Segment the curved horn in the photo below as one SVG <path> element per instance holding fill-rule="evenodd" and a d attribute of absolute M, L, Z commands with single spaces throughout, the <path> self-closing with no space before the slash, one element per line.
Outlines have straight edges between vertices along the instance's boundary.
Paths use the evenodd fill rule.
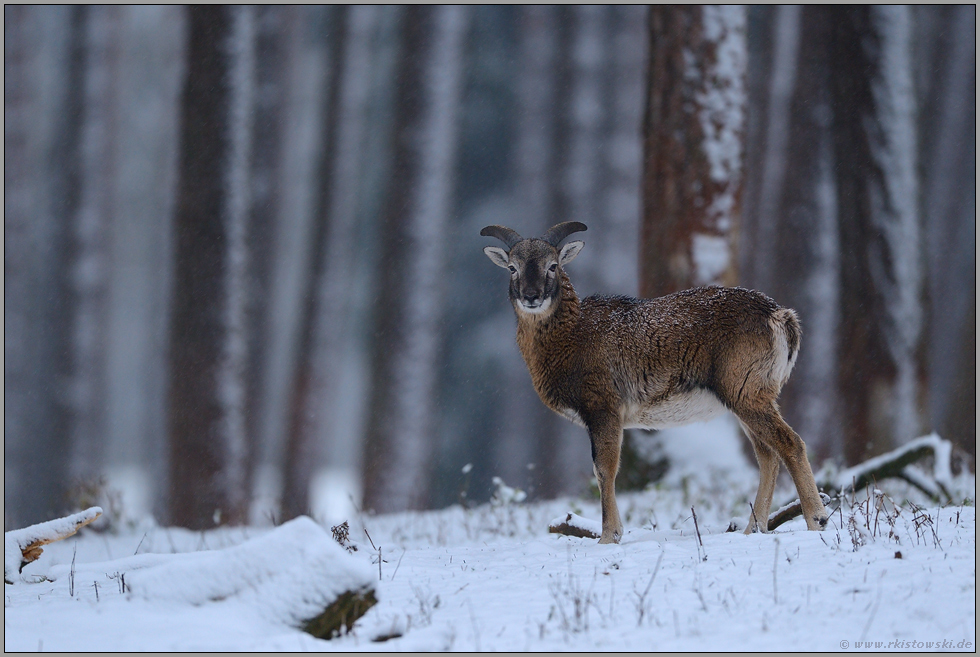
<path fill-rule="evenodd" d="M 562 241 L 571 234 L 576 232 L 587 231 L 587 226 L 580 222 L 571 221 L 573 222 L 562 222 L 552 227 L 543 235 L 541 239 L 548 242 L 553 246 L 557 248 Z"/>
<path fill-rule="evenodd" d="M 480 235 L 498 238 L 507 245 L 508 250 L 513 248 L 513 246 L 524 239 L 514 230 L 498 225 L 490 225 L 481 230 Z"/>

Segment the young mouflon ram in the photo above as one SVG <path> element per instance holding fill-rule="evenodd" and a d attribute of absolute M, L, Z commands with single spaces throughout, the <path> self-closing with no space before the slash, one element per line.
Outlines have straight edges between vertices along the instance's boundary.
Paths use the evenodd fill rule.
<path fill-rule="evenodd" d="M 653 299 L 595 295 L 580 301 L 564 269 L 584 247 L 582 240 L 560 245 L 570 234 L 588 230 L 580 221 L 555 224 L 542 238 L 523 238 L 512 229 L 496 225 L 484 227 L 480 235 L 501 239 L 507 249 L 489 245 L 483 250 L 493 263 L 510 271 L 509 295 L 517 316 L 517 342 L 539 397 L 548 407 L 588 430 L 602 509 L 601 543 L 618 543 L 624 532 L 614 492 L 624 428 L 665 428 L 709 419 L 729 409 L 735 414 L 753 446 L 760 468 L 760 484 L 746 533 L 766 530 L 780 459 L 795 481 L 808 529 L 823 530 L 828 520 L 802 441 L 783 419 L 775 402 L 793 367 L 800 347 L 801 330 L 796 314 L 756 291 L 716 286 L 699 287 Z"/>

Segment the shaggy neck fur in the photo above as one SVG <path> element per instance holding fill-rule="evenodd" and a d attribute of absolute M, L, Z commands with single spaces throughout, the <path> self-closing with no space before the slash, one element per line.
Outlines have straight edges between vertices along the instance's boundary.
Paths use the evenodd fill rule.
<path fill-rule="evenodd" d="M 560 292 L 546 312 L 535 314 L 524 312 L 515 306 L 518 321 L 517 330 L 517 343 L 530 373 L 535 388 L 541 398 L 554 409 L 558 401 L 552 393 L 555 383 L 549 380 L 549 374 L 562 369 L 566 361 L 573 356 L 576 350 L 568 348 L 575 343 L 575 333 L 581 314 L 580 301 L 565 271 L 560 270 Z"/>

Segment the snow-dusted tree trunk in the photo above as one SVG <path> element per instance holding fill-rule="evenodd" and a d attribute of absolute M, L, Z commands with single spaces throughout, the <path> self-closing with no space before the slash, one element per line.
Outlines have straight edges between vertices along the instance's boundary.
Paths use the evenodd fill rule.
<path fill-rule="evenodd" d="M 771 270 L 762 269 L 770 282 L 765 289 L 781 304 L 796 309 L 800 316 L 805 338 L 792 377 L 781 393 L 780 403 L 784 416 L 819 457 L 840 456 L 842 445 L 836 381 L 839 279 L 839 241 L 837 229 L 837 198 L 830 117 L 832 113 L 829 90 L 830 65 L 828 45 L 832 27 L 826 8 L 804 7 L 793 21 L 798 32 L 797 79 L 790 99 L 786 151 L 767 171 L 785 167 L 773 209 L 776 226 Z M 778 11 L 784 16 L 788 8 L 780 7 Z M 759 222 L 766 221 L 760 210 Z"/>
<path fill-rule="evenodd" d="M 68 477 L 68 418 L 64 385 L 68 373 L 64 357 L 70 348 L 69 324 L 64 320 L 68 291 L 64 283 L 69 218 L 65 217 L 71 149 L 66 147 L 77 135 L 77 122 L 71 120 L 73 110 L 77 118 L 78 84 L 72 85 L 71 45 L 79 33 L 70 26 L 77 8 L 16 6 L 4 7 L 4 377 L 5 527 L 21 526 L 50 518 L 63 508 Z"/>
<path fill-rule="evenodd" d="M 107 428 L 107 361 L 109 270 L 109 228 L 114 212 L 113 184 L 116 171 L 116 138 L 117 130 L 120 9 L 116 7 L 91 6 L 82 8 L 82 110 L 78 160 L 79 203 L 71 222 L 72 230 L 70 284 L 72 292 L 71 313 L 72 335 L 70 395 L 71 415 L 71 473 L 73 482 L 81 484 L 92 483 L 103 469 Z"/>
<path fill-rule="evenodd" d="M 838 382 L 841 395 L 846 461 L 856 463 L 875 453 L 885 451 L 918 435 L 921 426 L 918 352 L 922 325 L 922 286 L 916 145 L 915 98 L 912 82 L 911 11 L 908 7 L 852 7 L 835 9 L 831 88 L 834 107 L 834 143 L 837 180 L 841 253 L 841 291 Z"/>
<path fill-rule="evenodd" d="M 287 58 L 291 63 L 283 81 L 282 166 L 280 202 L 275 221 L 275 265 L 270 286 L 268 348 L 270 356 L 266 363 L 263 387 L 261 481 L 257 481 L 264 508 L 255 508 L 261 514 L 278 513 L 287 451 L 287 436 L 293 410 L 293 378 L 303 347 L 307 308 L 312 299 L 315 279 L 310 273 L 317 241 L 314 235 L 321 229 L 325 214 L 317 204 L 324 145 L 325 119 L 333 74 L 331 45 L 335 40 L 330 32 L 305 29 L 312 22 L 332 24 L 334 7 L 303 6 L 289 9 L 292 16 L 286 29 Z"/>
<path fill-rule="evenodd" d="M 247 241 L 248 258 L 246 312 L 247 361 L 245 380 L 245 428 L 250 449 L 257 459 L 263 434 L 266 407 L 264 403 L 266 377 L 272 354 L 270 334 L 272 281 L 277 237 L 276 222 L 282 201 L 284 181 L 284 132 L 289 74 L 291 64 L 289 42 L 294 36 L 299 11 L 294 6 L 263 6 L 257 8 L 255 14 L 255 50 L 254 111 L 250 171 L 250 202 Z"/>
<path fill-rule="evenodd" d="M 518 47 L 520 66 L 516 82 L 517 94 L 516 131 L 514 158 L 515 195 L 521 211 L 521 222 L 527 232 L 544 233 L 554 216 L 555 192 L 559 169 L 558 159 L 559 118 L 555 108 L 559 103 L 560 13 L 567 10 L 541 5 L 528 5 L 519 8 L 518 27 Z M 515 345 L 511 341 L 512 357 L 507 361 L 504 416 L 500 437 L 495 444 L 498 473 L 508 484 L 523 485 L 527 479 L 530 492 L 552 498 L 561 491 L 560 470 L 552 465 L 552 456 L 558 448 L 561 419 L 541 404 L 531 384 L 527 369 Z M 513 314 L 508 306 L 507 315 Z"/>
<path fill-rule="evenodd" d="M 650 51 L 649 86 L 646 110 L 643 195 L 644 203 L 641 237 L 640 294 L 648 298 L 696 285 L 711 283 L 733 284 L 736 280 L 736 242 L 743 182 L 743 147 L 745 124 L 746 14 L 743 6 L 659 6 L 650 8 Z"/>
<path fill-rule="evenodd" d="M 296 367 L 296 380 L 288 442 L 283 507 L 284 517 L 293 517 L 308 510 L 310 489 L 315 468 L 324 464 L 327 441 L 336 434 L 338 425 L 351 421 L 350 415 L 340 419 L 335 414 L 344 412 L 336 402 L 346 384 L 342 378 L 343 366 L 351 341 L 349 324 L 354 290 L 351 284 L 351 276 L 356 267 L 357 211 L 361 188 L 367 107 L 371 81 L 372 45 L 382 10 L 369 6 L 353 6 L 342 9 L 343 33 L 335 48 L 337 77 L 333 85 L 335 92 L 328 111 L 329 119 L 327 159 L 324 163 L 324 196 L 321 202 L 322 224 L 314 267 L 315 276 L 304 319 L 304 350 Z"/>
<path fill-rule="evenodd" d="M 570 92 L 561 102 L 562 140 L 567 142 L 567 150 L 560 164 L 557 207 L 563 208 L 562 217 L 554 216 L 546 228 L 560 221 L 580 221 L 594 227 L 602 208 L 600 191 L 604 182 L 605 131 L 608 111 L 605 84 L 611 72 L 608 62 L 608 24 L 612 15 L 609 7 L 594 5 L 577 5 L 570 8 L 568 28 L 570 38 L 567 52 L 562 53 Z M 599 262 L 599 249 L 589 249 L 578 264 L 575 281 L 581 295 L 597 291 L 598 267 L 593 264 Z"/>
<path fill-rule="evenodd" d="M 247 250 L 246 246 L 254 59 L 254 8 L 198 7 L 189 9 L 189 63 L 183 98 L 180 168 L 175 227 L 175 281 L 170 343 L 171 363 L 169 411 L 171 448 L 171 521 L 184 527 L 203 528 L 218 523 L 242 523 L 248 518 L 250 454 L 244 419 L 246 344 L 245 326 Z"/>
<path fill-rule="evenodd" d="M 750 126 L 743 229 L 740 241 L 741 284 L 763 291 L 800 314 L 805 337 L 792 377 L 780 395 L 781 413 L 820 457 L 840 454 L 841 443 L 836 412 L 836 340 L 838 280 L 836 202 L 830 125 L 829 64 L 830 13 L 826 8 L 779 6 L 753 9 L 760 32 L 751 69 L 756 74 L 750 87 L 750 103 L 757 119 Z"/>
<path fill-rule="evenodd" d="M 469 24 L 469 8 L 457 6 L 408 7 L 404 22 L 404 52 L 414 55 L 403 57 L 397 83 L 395 151 L 392 184 L 382 222 L 383 257 L 374 345 L 371 401 L 365 448 L 364 507 L 380 512 L 416 508 L 425 504 L 435 442 L 435 409 L 438 377 L 440 321 L 447 301 L 442 294 L 448 222 L 452 209 L 465 38 Z"/>
<path fill-rule="evenodd" d="M 841 397 L 847 462 L 857 463 L 871 454 L 884 451 L 917 435 L 920 427 L 918 378 L 916 352 L 921 338 L 921 276 L 916 161 L 915 101 L 911 76 L 911 25 L 909 8 L 852 8 L 836 10 L 831 87 L 834 106 L 834 140 L 839 206 L 838 220 L 841 244 L 841 292 L 838 378 Z"/>
<path fill-rule="evenodd" d="M 932 426 L 941 434 L 975 456 L 976 444 L 975 354 L 976 192 L 976 5 L 922 6 L 914 8 L 914 24 L 919 43 L 915 60 L 919 109 L 922 223 L 927 252 L 929 313 L 927 346 L 929 401 Z"/>
<path fill-rule="evenodd" d="M 779 205 L 783 195 L 788 158 L 792 155 L 788 144 L 792 127 L 791 103 L 800 64 L 798 59 L 801 24 L 801 7 L 789 5 L 756 9 L 754 14 L 764 30 L 756 48 L 760 53 L 753 69 L 755 76 L 747 86 L 752 109 L 757 111 L 757 119 L 747 126 L 748 140 L 746 157 L 752 168 L 746 167 L 742 228 L 743 256 L 740 260 L 740 279 L 759 290 L 769 290 L 774 278 L 776 236 L 782 216 Z"/>
<path fill-rule="evenodd" d="M 640 5 L 613 6 L 607 29 L 608 65 L 602 95 L 607 114 L 603 160 L 602 191 L 598 216 L 602 218 L 602 234 L 590 235 L 589 247 L 598 257 L 600 271 L 596 284 L 603 292 L 635 295 L 638 291 L 638 251 L 635 247 L 636 236 L 639 232 L 641 211 L 641 187 L 643 156 L 643 108 L 648 52 L 647 7 Z"/>

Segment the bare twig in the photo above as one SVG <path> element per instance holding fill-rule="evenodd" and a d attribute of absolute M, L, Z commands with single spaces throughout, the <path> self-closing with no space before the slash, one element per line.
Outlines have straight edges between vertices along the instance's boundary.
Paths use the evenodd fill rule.
<path fill-rule="evenodd" d="M 75 593 L 74 587 L 75 573 L 75 567 L 77 551 L 77 542 L 73 546 L 73 556 L 69 576 L 69 591 L 70 597 L 74 597 Z"/>
<path fill-rule="evenodd" d="M 373 549 L 378 550 L 378 549 L 373 542 L 366 528 L 364 528 L 364 531 L 371 544 Z"/>
<path fill-rule="evenodd" d="M 392 576 L 392 581 L 397 574 L 397 573 L 403 558 L 404 557 L 407 550 L 403 550 L 403 552 L 398 561 L 396 565 L 396 568 Z"/>
<path fill-rule="evenodd" d="M 699 548 L 699 558 L 703 561 L 707 560 L 706 550 L 705 552 L 699 529 L 696 514 L 693 505 L 691 508 L 695 526 L 697 539 Z"/>

